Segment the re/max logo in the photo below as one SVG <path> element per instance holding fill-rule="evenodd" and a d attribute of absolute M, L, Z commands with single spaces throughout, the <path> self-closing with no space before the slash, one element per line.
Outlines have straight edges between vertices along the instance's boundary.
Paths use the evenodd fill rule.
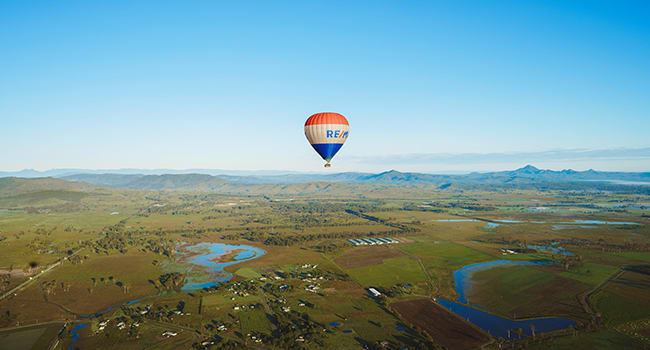
<path fill-rule="evenodd" d="M 347 137 L 348 133 L 348 131 L 334 130 L 327 130 L 326 133 L 326 137 L 329 138 L 343 138 Z"/>

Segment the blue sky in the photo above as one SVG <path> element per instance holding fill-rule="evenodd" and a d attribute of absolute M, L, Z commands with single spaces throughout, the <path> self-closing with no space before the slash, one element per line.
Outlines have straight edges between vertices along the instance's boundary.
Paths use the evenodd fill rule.
<path fill-rule="evenodd" d="M 650 5 L 644 1 L 492 1 L 474 2 L 396 1 L 392 2 L 240 1 L 235 2 L 89 1 L 49 2 L 1 1 L 0 14 L 0 170 L 64 168 L 166 168 L 273 169 L 323 171 L 322 163 L 303 135 L 303 122 L 312 112 L 333 111 L 344 114 L 351 123 L 350 137 L 328 171 L 377 171 L 389 169 L 432 172 L 513 168 L 530 163 L 539 167 L 642 171 L 650 171 Z M 579 157 L 552 157 L 548 154 L 582 153 Z"/>

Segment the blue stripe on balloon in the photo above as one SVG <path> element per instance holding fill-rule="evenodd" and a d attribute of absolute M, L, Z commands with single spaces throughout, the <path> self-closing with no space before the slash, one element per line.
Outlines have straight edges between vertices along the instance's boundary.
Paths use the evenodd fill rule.
<path fill-rule="evenodd" d="M 312 146 L 321 157 L 325 160 L 329 162 L 332 158 L 339 150 L 342 146 L 344 144 L 340 143 L 327 143 L 325 144 L 312 144 Z"/>

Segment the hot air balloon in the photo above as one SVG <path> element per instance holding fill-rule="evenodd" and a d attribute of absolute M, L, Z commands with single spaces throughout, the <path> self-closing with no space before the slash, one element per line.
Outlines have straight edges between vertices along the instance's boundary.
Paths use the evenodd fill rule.
<path fill-rule="evenodd" d="M 305 134 L 309 142 L 316 151 L 326 162 L 325 167 L 330 167 L 330 161 L 346 141 L 349 133 L 349 124 L 346 118 L 342 115 L 337 113 L 327 112 L 314 114 L 307 119 L 304 126 Z"/>

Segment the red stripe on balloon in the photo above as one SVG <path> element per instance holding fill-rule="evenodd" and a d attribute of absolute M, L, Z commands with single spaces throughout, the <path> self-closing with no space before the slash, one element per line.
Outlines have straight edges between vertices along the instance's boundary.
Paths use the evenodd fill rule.
<path fill-rule="evenodd" d="M 324 124 L 338 124 L 349 125 L 347 119 L 342 115 L 337 113 L 329 112 L 321 113 L 314 114 L 307 119 L 305 126 L 311 125 Z"/>

